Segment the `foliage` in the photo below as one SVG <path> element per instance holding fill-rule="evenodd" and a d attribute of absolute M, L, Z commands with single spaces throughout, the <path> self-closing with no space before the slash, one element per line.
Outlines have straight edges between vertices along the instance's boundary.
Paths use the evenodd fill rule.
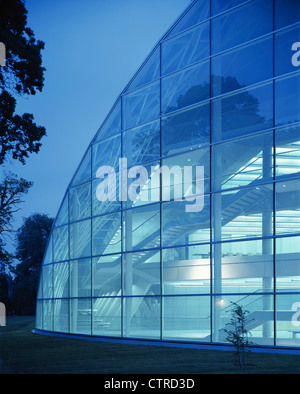
<path fill-rule="evenodd" d="M 233 344 L 237 352 L 238 357 L 239 361 L 239 365 L 243 373 L 244 372 L 245 366 L 245 352 L 250 349 L 247 347 L 252 343 L 248 339 L 249 333 L 247 329 L 247 325 L 250 321 L 248 319 L 249 310 L 244 310 L 242 306 L 241 306 L 236 303 L 232 302 L 233 306 L 231 313 L 231 318 L 230 322 L 225 325 L 229 328 L 224 329 L 227 334 L 226 340 Z"/>
<path fill-rule="evenodd" d="M 35 213 L 24 220 L 24 222 L 17 232 L 17 240 L 16 257 L 20 262 L 16 267 L 15 272 L 16 276 L 13 283 L 13 298 L 14 306 L 17 312 L 23 314 L 34 314 L 35 310 L 35 306 L 40 270 L 44 253 L 53 222 L 53 219 L 48 217 L 48 215 Z"/>
<path fill-rule="evenodd" d="M 45 134 L 45 128 L 36 125 L 32 114 L 26 113 L 22 115 L 18 115 L 14 113 L 16 108 L 16 99 L 12 96 L 29 95 L 34 95 L 38 91 L 42 91 L 44 82 L 44 73 L 45 69 L 42 65 L 42 61 L 41 52 L 44 48 L 44 42 L 35 39 L 33 31 L 27 25 L 27 12 L 23 0 L 0 0 L 0 42 L 4 42 L 6 49 L 6 65 L 0 68 L 0 165 L 2 165 L 10 152 L 12 158 L 20 161 L 24 164 L 29 153 L 38 152 L 41 145 L 39 141 Z"/>

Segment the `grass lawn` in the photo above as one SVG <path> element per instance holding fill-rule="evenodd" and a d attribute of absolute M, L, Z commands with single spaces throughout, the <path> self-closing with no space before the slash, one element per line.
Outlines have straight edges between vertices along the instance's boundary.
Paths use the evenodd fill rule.
<path fill-rule="evenodd" d="M 110 374 L 213 374 L 217 373 L 228 374 L 240 373 L 234 352 L 223 351 L 152 346 L 144 345 L 111 343 L 45 336 L 32 333 L 34 325 L 34 317 L 7 316 L 6 327 L 0 327 L 0 374 Z M 258 353 L 247 353 L 247 361 L 246 374 L 300 374 L 300 356 L 296 355 L 268 354 Z"/>

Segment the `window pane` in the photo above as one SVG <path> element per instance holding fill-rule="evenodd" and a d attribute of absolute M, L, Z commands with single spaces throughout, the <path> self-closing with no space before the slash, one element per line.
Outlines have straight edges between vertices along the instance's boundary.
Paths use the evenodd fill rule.
<path fill-rule="evenodd" d="M 276 346 L 285 346 L 298 347 L 300 346 L 299 323 L 299 310 L 300 306 L 299 299 L 299 294 L 290 294 L 286 295 L 276 295 Z"/>
<path fill-rule="evenodd" d="M 183 111 L 174 115 L 162 118 L 162 154 L 165 155 L 173 154 L 181 151 L 199 147 L 210 142 L 210 104 L 203 104 L 195 108 Z"/>
<path fill-rule="evenodd" d="M 42 271 L 42 280 L 43 286 L 42 297 L 45 298 L 52 298 L 53 296 L 53 264 L 45 266 L 43 266 Z"/>
<path fill-rule="evenodd" d="M 146 125 L 133 129 L 127 131 L 123 133 L 123 148 L 122 157 L 127 159 L 127 163 L 128 167 L 134 165 L 154 160 L 160 157 L 160 121 L 156 121 Z"/>
<path fill-rule="evenodd" d="M 300 82 L 300 74 L 287 78 L 280 79 L 275 82 L 275 112 L 276 126 L 284 125 L 284 124 L 297 122 L 300 121 Z"/>
<path fill-rule="evenodd" d="M 249 313 L 246 316 L 246 328 L 248 331 L 248 340 L 256 345 L 261 345 L 274 346 L 274 305 L 273 296 L 269 295 L 253 295 L 251 294 L 247 296 L 243 295 L 237 296 L 228 296 L 214 297 L 213 318 L 213 342 L 229 342 L 226 340 L 227 334 L 224 329 L 234 330 L 233 326 L 226 326 L 227 323 L 230 323 L 231 313 L 233 307 L 232 303 L 235 303 L 242 307 L 245 312 L 246 309 Z"/>
<path fill-rule="evenodd" d="M 92 219 L 93 227 L 93 255 L 100 255 L 104 254 L 117 253 L 121 252 L 121 212 L 112 214 L 96 217 Z"/>
<path fill-rule="evenodd" d="M 68 192 L 67 192 L 62 203 L 59 211 L 55 220 L 55 227 L 64 224 L 68 223 L 69 219 L 68 210 Z"/>
<path fill-rule="evenodd" d="M 212 53 L 215 54 L 217 53 L 251 40 L 272 31 L 273 19 L 272 0 L 257 0 L 229 12 L 216 18 L 212 19 Z"/>
<path fill-rule="evenodd" d="M 78 168 L 74 177 L 72 180 L 71 184 L 72 186 L 78 184 L 85 182 L 91 179 L 91 148 L 89 148 Z"/>
<path fill-rule="evenodd" d="M 273 184 L 241 189 L 228 192 L 214 194 L 213 199 L 214 241 L 216 241 L 240 238 L 247 238 L 267 236 L 272 236 L 273 220 Z"/>
<path fill-rule="evenodd" d="M 179 21 L 167 36 L 168 38 L 177 34 L 182 31 L 200 23 L 201 22 L 209 18 L 210 14 L 210 5 L 208 1 L 206 0 L 198 0 Z"/>
<path fill-rule="evenodd" d="M 218 99 L 212 101 L 212 133 L 213 141 L 218 141 L 241 136 L 247 134 L 270 128 L 273 126 L 273 89 L 272 84 L 268 84 L 261 87 L 247 90 L 226 96 L 224 98 Z"/>
<path fill-rule="evenodd" d="M 93 296 L 95 297 L 116 296 L 121 294 L 121 257 L 120 253 L 115 255 L 104 256 L 93 258 L 93 269 L 92 273 L 93 285 Z M 99 313 L 101 313 L 101 309 L 99 307 Z M 105 301 L 102 302 L 105 303 Z"/>
<path fill-rule="evenodd" d="M 61 298 L 68 297 L 69 295 L 69 262 L 66 262 L 62 263 L 58 263 L 53 265 L 53 272 L 54 292 L 54 298 Z"/>
<path fill-rule="evenodd" d="M 70 297 L 86 297 L 91 296 L 91 259 L 80 259 L 78 260 L 74 260 L 70 262 Z"/>
<path fill-rule="evenodd" d="M 83 257 L 91 256 L 91 220 L 83 220 L 85 221 L 76 222 L 70 225 L 70 258 L 73 259 Z"/>
<path fill-rule="evenodd" d="M 275 29 L 278 29 L 289 25 L 300 21 L 300 4 L 298 0 L 275 0 Z"/>
<path fill-rule="evenodd" d="M 217 243 L 213 245 L 213 287 L 215 293 L 244 293 L 267 292 L 272 292 L 274 284 L 273 279 L 273 238 L 267 238 L 262 240 L 247 241 L 239 242 Z"/>
<path fill-rule="evenodd" d="M 273 152 L 272 148 L 273 142 L 273 133 L 267 133 L 255 136 L 213 146 L 213 184 L 214 190 L 224 189 L 244 186 L 265 181 L 271 181 L 273 172 L 272 168 L 273 158 Z"/>
<path fill-rule="evenodd" d="M 124 250 L 127 251 L 145 249 L 159 247 L 160 245 L 160 205 L 158 204 L 123 211 L 123 242 Z"/>
<path fill-rule="evenodd" d="M 155 51 L 142 67 L 142 68 L 138 73 L 127 89 L 127 91 L 132 90 L 136 88 L 152 81 L 160 77 L 160 48 L 158 47 Z"/>
<path fill-rule="evenodd" d="M 97 177 L 97 172 L 100 167 L 105 166 L 109 166 L 113 168 L 115 172 L 118 172 L 119 163 L 119 159 L 121 155 L 121 136 L 119 135 L 107 140 L 93 145 L 93 178 Z"/>
<path fill-rule="evenodd" d="M 54 300 L 54 331 L 61 332 L 69 332 L 69 300 L 64 300 L 58 299 L 60 300 Z"/>
<path fill-rule="evenodd" d="M 204 196 L 203 209 L 198 212 L 186 212 L 186 205 L 191 204 L 184 201 L 175 201 L 162 204 L 162 218 L 163 226 L 162 228 L 163 232 L 162 239 L 164 247 L 179 245 L 189 245 L 204 242 L 210 242 L 210 207 L 209 196 Z"/>
<path fill-rule="evenodd" d="M 212 16 L 218 14 L 238 5 L 245 2 L 247 0 L 225 0 L 227 1 L 221 0 L 212 0 L 211 2 L 212 12 Z"/>
<path fill-rule="evenodd" d="M 300 179 L 279 182 L 275 185 L 275 189 L 276 195 L 275 194 L 276 215 L 276 233 L 277 235 L 281 234 L 296 233 L 300 232 Z"/>
<path fill-rule="evenodd" d="M 93 335 L 121 337 L 121 298 L 107 297 L 105 298 L 98 298 L 92 300 L 93 304 Z"/>
<path fill-rule="evenodd" d="M 204 62 L 195 66 L 162 79 L 162 113 L 167 113 L 197 103 L 210 97 L 210 87 L 209 66 L 209 62 Z"/>
<path fill-rule="evenodd" d="M 43 329 L 46 330 L 52 331 L 53 329 L 53 300 L 46 300 L 44 301 L 43 302 Z"/>
<path fill-rule="evenodd" d="M 155 295 L 160 294 L 160 251 L 151 250 L 151 251 L 132 253 L 125 253 L 123 256 L 123 295 Z"/>
<path fill-rule="evenodd" d="M 70 222 L 77 220 L 89 217 L 91 216 L 91 182 L 69 189 L 70 217 Z"/>
<path fill-rule="evenodd" d="M 104 176 L 106 177 L 100 179 L 100 178 L 92 182 L 92 216 L 101 215 L 116 211 L 121 209 L 121 203 L 119 197 L 119 173 L 111 173 Z"/>
<path fill-rule="evenodd" d="M 200 245 L 163 249 L 162 253 L 163 285 L 163 294 L 167 295 L 196 294 L 202 293 L 210 294 L 210 244 L 205 245 Z"/>
<path fill-rule="evenodd" d="M 161 302 L 159 297 L 123 297 L 123 335 L 126 337 L 137 337 L 159 339 L 160 337 L 160 322 L 161 318 L 160 309 L 161 309 L 160 302 Z"/>
<path fill-rule="evenodd" d="M 145 123 L 156 118 L 160 115 L 160 82 L 156 82 L 152 84 L 135 91 L 127 94 L 123 96 L 123 120 L 125 129 L 133 127 L 140 124 Z"/>
<path fill-rule="evenodd" d="M 300 29 L 299 25 L 294 27 L 275 34 L 275 75 L 277 76 L 291 72 L 297 71 L 297 67 L 294 66 L 292 62 L 292 56 L 297 53 L 291 50 L 292 46 L 295 42 L 300 42 Z"/>
<path fill-rule="evenodd" d="M 300 170 L 300 127 L 298 126 L 275 130 L 277 131 L 275 132 L 276 152 L 276 177 L 284 176 L 293 175 L 299 174 Z"/>
<path fill-rule="evenodd" d="M 300 263 L 299 265 L 300 257 L 300 236 L 296 237 L 281 237 L 276 239 L 276 290 L 286 292 L 300 292 Z"/>
<path fill-rule="evenodd" d="M 267 38 L 251 44 L 212 58 L 212 91 L 215 96 L 229 92 L 251 84 L 266 80 L 273 77 L 273 38 Z"/>
<path fill-rule="evenodd" d="M 91 335 L 91 298 L 83 299 L 70 299 L 70 333 L 82 334 Z"/>
<path fill-rule="evenodd" d="M 100 141 L 120 132 L 121 128 L 121 101 L 119 100 L 115 107 L 113 109 L 109 116 L 98 132 L 94 140 L 94 142 L 96 142 Z"/>
<path fill-rule="evenodd" d="M 69 255 L 69 245 L 68 226 L 62 226 L 53 230 L 53 260 L 56 262 L 64 260 L 67 260 Z"/>
<path fill-rule="evenodd" d="M 170 73 L 197 62 L 209 56 L 209 43 L 210 35 L 209 22 L 200 25 L 192 30 L 166 41 L 162 43 L 162 75 Z"/>

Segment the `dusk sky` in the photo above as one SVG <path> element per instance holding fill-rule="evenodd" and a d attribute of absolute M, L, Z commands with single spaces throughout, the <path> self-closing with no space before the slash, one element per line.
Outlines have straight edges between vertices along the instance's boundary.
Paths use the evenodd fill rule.
<path fill-rule="evenodd" d="M 187 6 L 191 0 L 41 0 L 26 0 L 25 4 L 28 11 L 28 26 L 33 29 L 36 38 L 45 42 L 45 49 L 42 53 L 43 57 L 43 65 L 46 69 L 44 91 L 28 98 L 19 98 L 17 112 L 21 114 L 25 112 L 33 113 L 36 123 L 46 128 L 47 136 L 42 139 L 42 148 L 38 154 L 31 154 L 25 165 L 11 162 L 9 169 L 20 177 L 33 181 L 34 185 L 21 205 L 21 209 L 15 217 L 14 227 L 20 227 L 23 219 L 36 212 L 48 214 L 55 217 L 66 189 L 91 140 L 121 92 L 161 37 Z"/>

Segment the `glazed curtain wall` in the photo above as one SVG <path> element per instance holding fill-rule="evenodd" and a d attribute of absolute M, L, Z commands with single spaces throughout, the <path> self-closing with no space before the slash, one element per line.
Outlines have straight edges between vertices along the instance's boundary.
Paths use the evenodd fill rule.
<path fill-rule="evenodd" d="M 300 303 L 300 163 L 300 68 L 291 63 L 291 44 L 300 40 L 299 2 L 291 0 L 209 1 L 199 1 L 193 3 L 183 16 L 163 38 L 122 93 L 90 145 L 68 188 L 53 227 L 43 264 L 37 302 L 36 329 L 61 333 L 215 343 L 225 343 L 224 327 L 230 318 L 231 302 L 237 302 L 250 312 L 248 328 L 256 345 L 300 347 L 298 318 Z M 110 166 L 115 169 L 117 197 L 120 175 L 119 158 L 127 158 L 128 171 L 137 164 L 147 169 L 148 179 L 138 190 L 134 200 L 98 201 L 97 189 L 101 181 L 96 175 L 100 166 Z M 204 166 L 204 208 L 198 212 L 186 212 L 188 202 L 176 199 L 175 186 L 182 185 L 183 180 L 175 176 L 167 179 L 155 176 L 160 167 Z M 170 188 L 170 199 L 165 194 Z M 129 188 L 134 180 L 128 179 Z"/>

